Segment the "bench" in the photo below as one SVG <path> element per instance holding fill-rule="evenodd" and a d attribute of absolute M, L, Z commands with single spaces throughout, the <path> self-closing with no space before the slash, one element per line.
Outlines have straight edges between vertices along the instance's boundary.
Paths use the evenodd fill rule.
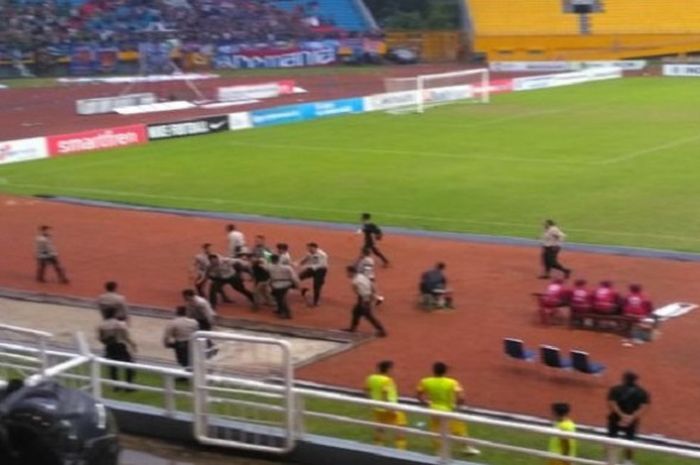
<path fill-rule="evenodd" d="M 596 331 L 611 331 L 629 337 L 632 327 L 638 322 L 637 318 L 618 314 L 605 314 L 588 312 L 584 313 L 580 312 L 571 312 L 569 320 L 569 326 L 573 328 L 590 329 Z"/>

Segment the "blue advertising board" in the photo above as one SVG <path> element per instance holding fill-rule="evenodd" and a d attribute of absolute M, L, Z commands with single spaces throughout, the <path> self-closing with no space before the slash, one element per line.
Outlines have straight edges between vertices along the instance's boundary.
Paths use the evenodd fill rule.
<path fill-rule="evenodd" d="M 283 106 L 266 109 L 256 110 L 250 112 L 253 126 L 257 127 L 291 123 L 304 121 L 326 117 L 346 114 L 359 113 L 364 111 L 364 102 L 362 98 L 350 98 L 337 100 L 317 102 Z"/>

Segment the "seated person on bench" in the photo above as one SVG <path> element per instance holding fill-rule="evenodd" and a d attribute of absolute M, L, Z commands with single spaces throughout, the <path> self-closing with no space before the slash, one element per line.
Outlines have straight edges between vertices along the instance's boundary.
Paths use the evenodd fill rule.
<path fill-rule="evenodd" d="M 565 285 L 563 279 L 557 278 L 551 281 L 547 286 L 544 293 L 540 297 L 540 315 L 543 323 L 547 324 L 550 317 L 557 313 L 557 309 L 568 305 L 570 298 L 570 290 Z"/>
<path fill-rule="evenodd" d="M 451 292 L 447 287 L 447 280 L 444 273 L 446 266 L 444 262 L 438 262 L 435 267 L 423 273 L 421 277 L 419 288 L 424 304 L 441 308 L 446 307 L 451 308 L 453 304 Z"/>
<path fill-rule="evenodd" d="M 623 315 L 633 317 L 639 320 L 649 317 L 653 311 L 653 305 L 651 301 L 642 291 L 642 286 L 635 284 L 629 286 L 629 294 L 623 299 L 622 310 Z"/>
<path fill-rule="evenodd" d="M 571 292 L 569 304 L 572 314 L 576 313 L 583 314 L 591 312 L 592 306 L 593 295 L 587 288 L 587 284 L 586 280 L 580 279 L 575 281 L 574 286 Z"/>
<path fill-rule="evenodd" d="M 594 313 L 613 315 L 619 314 L 620 304 L 620 299 L 618 294 L 613 288 L 612 282 L 608 281 L 602 281 L 597 289 L 594 291 L 593 296 L 592 309 Z"/>

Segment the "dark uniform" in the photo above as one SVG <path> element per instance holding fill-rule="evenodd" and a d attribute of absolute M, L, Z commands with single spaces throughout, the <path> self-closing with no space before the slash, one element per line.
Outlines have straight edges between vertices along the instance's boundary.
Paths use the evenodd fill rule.
<path fill-rule="evenodd" d="M 125 322 L 112 318 L 108 318 L 98 325 L 97 330 L 97 334 L 99 341 L 105 346 L 105 358 L 129 363 L 133 362 L 133 357 L 131 351 L 135 349 L 135 345 L 130 337 L 128 327 Z M 109 373 L 111 380 L 119 380 L 119 371 L 117 367 L 109 367 Z M 134 378 L 135 373 L 133 369 L 125 369 L 125 379 L 128 383 L 132 383 Z M 121 388 L 115 388 L 115 390 L 121 390 Z"/>
<path fill-rule="evenodd" d="M 376 246 L 376 241 L 380 241 L 384 235 L 381 230 L 375 223 L 369 222 L 365 222 L 362 226 L 361 230 L 364 237 L 362 250 L 369 250 L 382 260 L 384 266 L 388 265 L 389 261 Z"/>
<path fill-rule="evenodd" d="M 628 415 L 632 415 L 645 405 L 650 404 L 650 397 L 646 390 L 635 384 L 633 385 L 622 384 L 611 388 L 608 394 L 608 400 L 615 403 L 623 414 Z M 620 425 L 621 417 L 615 412 L 611 412 L 608 417 L 608 433 L 610 437 L 616 437 L 622 432 L 625 438 L 631 440 L 635 439 L 639 423 L 639 419 L 634 421 L 628 425 L 624 426 Z"/>

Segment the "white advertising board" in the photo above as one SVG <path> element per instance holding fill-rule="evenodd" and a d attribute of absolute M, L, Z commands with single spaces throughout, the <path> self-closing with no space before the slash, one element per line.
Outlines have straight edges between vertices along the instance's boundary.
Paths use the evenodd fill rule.
<path fill-rule="evenodd" d="M 49 157 L 46 139 L 42 137 L 22 139 L 0 142 L 0 164 L 7 164 L 17 162 L 33 160 Z"/>

